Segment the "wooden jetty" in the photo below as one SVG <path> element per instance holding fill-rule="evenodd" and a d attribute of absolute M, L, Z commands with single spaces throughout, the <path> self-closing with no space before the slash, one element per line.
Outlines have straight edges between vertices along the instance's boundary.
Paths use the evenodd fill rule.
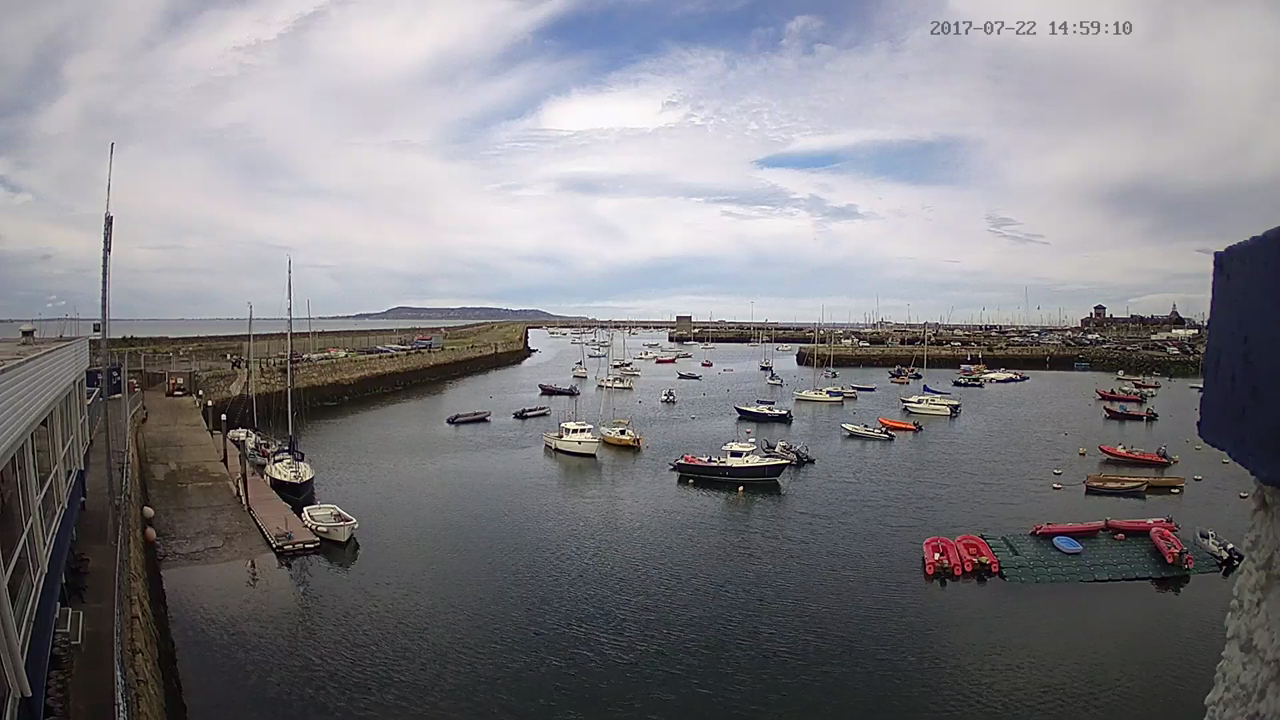
<path fill-rule="evenodd" d="M 1154 490 L 1167 490 L 1171 488 L 1183 488 L 1186 483 L 1185 477 L 1171 476 L 1149 476 L 1106 474 L 1092 474 L 1087 476 L 1087 481 L 1122 482 L 1131 482 L 1140 481 L 1148 483 L 1148 488 Z"/>
<path fill-rule="evenodd" d="M 267 480 L 241 460 L 238 448 L 234 443 L 227 442 L 227 468 L 235 477 L 237 489 L 251 516 L 274 552 L 281 554 L 305 552 L 319 547 L 321 541 L 293 512 L 289 505 L 272 490 Z"/>

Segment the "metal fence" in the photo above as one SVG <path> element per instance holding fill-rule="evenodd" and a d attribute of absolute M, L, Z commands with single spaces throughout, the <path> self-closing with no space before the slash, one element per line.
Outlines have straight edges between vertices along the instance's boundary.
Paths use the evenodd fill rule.
<path fill-rule="evenodd" d="M 126 662 L 127 653 L 124 631 L 129 614 L 130 552 L 136 533 L 131 532 L 131 519 L 122 513 L 129 512 L 134 475 L 131 459 L 133 451 L 133 434 L 131 430 L 136 414 L 144 409 L 143 393 L 129 393 L 126 384 L 122 417 L 112 417 L 108 431 L 113 433 L 113 439 L 123 440 L 115 446 L 124 448 L 112 458 L 112 473 L 118 481 L 115 485 L 116 493 L 109 500 L 109 518 L 114 525 L 115 565 L 113 595 L 113 629 L 114 710 L 116 720 L 130 720 L 134 717 L 133 696 L 129 691 Z M 90 407 L 90 424 L 95 431 L 102 421 L 101 400 L 95 392 Z"/>

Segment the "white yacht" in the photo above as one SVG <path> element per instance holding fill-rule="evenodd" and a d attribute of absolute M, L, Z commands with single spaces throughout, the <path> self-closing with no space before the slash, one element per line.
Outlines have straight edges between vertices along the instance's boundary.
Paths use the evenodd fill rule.
<path fill-rule="evenodd" d="M 612 389 L 634 389 L 634 380 L 630 377 L 619 375 L 608 375 L 597 380 L 597 386 L 601 388 Z"/>
<path fill-rule="evenodd" d="M 844 398 L 843 392 L 830 391 L 826 389 L 813 389 L 793 391 L 793 396 L 796 400 L 816 402 L 843 402 Z"/>
<path fill-rule="evenodd" d="M 775 348 L 777 352 L 789 352 L 793 351 L 793 347 L 788 344 L 784 344 L 778 346 Z"/>
<path fill-rule="evenodd" d="M 558 432 L 543 434 L 545 446 L 557 452 L 562 452 L 568 454 L 586 456 L 596 456 L 601 442 L 600 436 L 595 435 L 593 426 L 588 423 L 574 421 L 561 423 Z"/>

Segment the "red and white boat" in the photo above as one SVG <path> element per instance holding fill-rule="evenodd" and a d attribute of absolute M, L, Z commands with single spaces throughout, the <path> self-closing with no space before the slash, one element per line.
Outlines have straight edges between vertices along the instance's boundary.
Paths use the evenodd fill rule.
<path fill-rule="evenodd" d="M 1174 461 L 1165 455 L 1149 452 L 1139 449 L 1128 449 L 1121 446 L 1115 446 L 1099 445 L 1099 450 L 1110 459 L 1131 464 L 1161 467 L 1167 467 L 1172 465 Z"/>
<path fill-rule="evenodd" d="M 660 356 L 655 358 L 654 361 L 657 364 L 673 364 L 677 362 L 677 357 L 673 355 L 668 356 Z"/>
<path fill-rule="evenodd" d="M 993 574 L 999 574 L 999 562 L 986 541 L 981 537 L 970 534 L 963 534 L 955 537 L 955 543 L 961 556 L 964 572 L 973 572 L 976 568 L 985 567 Z"/>
<path fill-rule="evenodd" d="M 1092 522 L 1078 523 L 1048 523 L 1035 525 L 1030 534 L 1038 536 L 1077 536 L 1094 535 L 1106 528 L 1106 521 L 1101 520 Z"/>
<path fill-rule="evenodd" d="M 1151 381 L 1147 381 L 1142 378 L 1136 378 L 1131 380 L 1133 387 L 1141 389 L 1158 389 L 1162 387 L 1162 384 L 1158 381 L 1153 380 Z"/>
<path fill-rule="evenodd" d="M 1194 569 L 1194 559 L 1177 536 L 1171 531 L 1165 528 L 1157 527 L 1149 530 L 1149 536 L 1157 549 L 1163 556 L 1166 562 L 1171 565 L 1179 565 L 1188 570 Z"/>
<path fill-rule="evenodd" d="M 962 559 L 955 543 L 950 538 L 935 536 L 923 541 L 923 556 L 925 573 L 932 578 L 940 569 L 944 575 L 949 573 L 954 576 L 961 576 L 964 572 Z"/>
<path fill-rule="evenodd" d="M 1163 518 L 1154 518 L 1119 520 L 1109 518 L 1105 521 L 1107 530 L 1114 532 L 1133 533 L 1146 533 L 1155 528 L 1162 528 L 1176 532 L 1180 526 L 1170 517 Z"/>
<path fill-rule="evenodd" d="M 1116 402 L 1128 402 L 1140 404 L 1145 403 L 1146 399 L 1139 395 L 1132 395 L 1098 389 L 1094 390 L 1101 400 Z"/>

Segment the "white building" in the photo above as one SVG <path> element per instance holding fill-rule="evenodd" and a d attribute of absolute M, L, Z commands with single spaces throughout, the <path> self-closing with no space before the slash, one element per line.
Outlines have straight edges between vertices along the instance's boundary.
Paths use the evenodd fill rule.
<path fill-rule="evenodd" d="M 20 339 L 0 339 L 0 562 L 6 591 L 0 602 L 0 699 L 0 718 L 42 718 L 45 681 L 64 574 L 84 491 L 86 460 L 90 437 L 86 398 L 86 371 L 89 365 L 89 339 L 34 339 L 34 328 Z"/>

